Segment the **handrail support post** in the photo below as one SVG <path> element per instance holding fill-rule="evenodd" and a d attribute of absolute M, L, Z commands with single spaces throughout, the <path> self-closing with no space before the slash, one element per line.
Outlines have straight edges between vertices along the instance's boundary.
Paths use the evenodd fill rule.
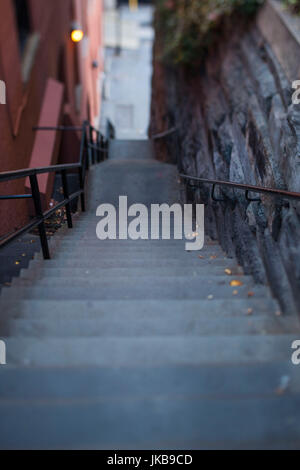
<path fill-rule="evenodd" d="M 252 198 L 249 196 L 250 190 L 246 190 L 245 193 L 245 197 L 248 202 L 261 202 L 261 198 L 257 197 L 259 198 Z"/>
<path fill-rule="evenodd" d="M 50 256 L 49 248 L 44 219 L 42 208 L 41 200 L 37 176 L 38 175 L 34 174 L 30 176 L 30 181 L 35 210 L 37 218 L 41 220 L 38 226 L 39 234 L 43 253 L 44 259 L 49 260 Z"/>
<path fill-rule="evenodd" d="M 214 184 L 213 185 L 211 197 L 213 201 L 218 202 L 222 202 L 226 200 L 224 198 L 220 198 L 216 196 L 216 186 L 218 185 Z"/>
<path fill-rule="evenodd" d="M 84 173 L 84 169 L 83 167 L 79 169 L 79 180 L 80 188 L 82 191 L 80 198 L 81 200 L 81 208 L 82 212 L 85 212 L 86 210 L 85 199 L 85 195 L 84 191 L 85 187 L 84 180 L 85 178 Z"/>

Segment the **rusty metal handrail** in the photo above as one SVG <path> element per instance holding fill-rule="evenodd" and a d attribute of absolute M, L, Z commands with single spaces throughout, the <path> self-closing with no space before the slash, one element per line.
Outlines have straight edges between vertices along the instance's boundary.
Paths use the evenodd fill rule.
<path fill-rule="evenodd" d="M 227 187 L 244 190 L 246 193 L 246 198 L 251 201 L 252 199 L 249 198 L 249 193 L 266 194 L 271 196 L 278 197 L 285 199 L 300 200 L 300 193 L 294 192 L 278 189 L 262 187 L 254 185 L 240 183 L 229 181 L 225 181 L 214 179 L 209 179 L 196 177 L 180 173 L 180 178 L 190 182 L 192 181 L 196 183 L 213 185 L 213 191 L 215 190 L 216 186 Z M 216 198 L 212 198 L 216 200 Z"/>

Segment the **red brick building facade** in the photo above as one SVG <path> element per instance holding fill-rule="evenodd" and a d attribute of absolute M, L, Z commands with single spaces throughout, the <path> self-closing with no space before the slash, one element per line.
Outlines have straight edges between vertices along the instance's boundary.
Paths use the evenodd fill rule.
<path fill-rule="evenodd" d="M 78 158 L 76 146 L 72 147 L 73 139 L 69 141 L 55 133 L 46 135 L 33 131 L 33 127 L 39 124 L 55 125 L 64 123 L 77 125 L 87 118 L 97 126 L 100 112 L 100 88 L 102 76 L 102 0 L 0 0 L 0 80 L 6 84 L 6 104 L 0 104 L 0 172 L 35 166 L 42 166 L 59 162 L 73 162 Z M 0 236 L 20 226 L 28 217 L 28 209 L 25 201 L 0 201 Z M 0 185 L 0 194 L 24 193 L 27 181 L 19 181 Z M 80 25 L 85 35 L 81 43 L 73 43 L 71 39 L 71 29 L 74 22 Z M 45 197 L 49 198 L 49 186 Z"/>

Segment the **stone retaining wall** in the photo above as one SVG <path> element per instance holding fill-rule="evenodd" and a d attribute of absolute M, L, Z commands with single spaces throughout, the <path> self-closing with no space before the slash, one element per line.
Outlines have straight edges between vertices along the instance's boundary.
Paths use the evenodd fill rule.
<path fill-rule="evenodd" d="M 296 56 L 295 49 L 297 42 L 293 36 L 291 42 L 292 61 L 278 51 L 287 51 L 287 43 L 280 47 L 280 39 L 291 37 L 291 32 L 283 20 L 275 1 L 269 1 L 259 14 L 256 21 L 246 25 L 241 21 L 232 28 L 226 27 L 219 45 L 211 51 L 202 70 L 191 72 L 164 67 L 158 60 L 154 61 L 151 135 L 175 125 L 179 127 L 183 171 L 187 174 L 202 177 L 228 180 L 300 192 L 300 105 L 292 105 L 292 70 L 300 70 L 300 45 Z M 206 203 L 206 230 L 212 236 L 219 239 L 224 249 L 232 256 L 236 255 L 247 273 L 252 273 L 257 282 L 269 283 L 285 312 L 300 311 L 300 204 L 262 196 L 262 202 L 248 202 L 241 191 L 229 190 L 220 190 L 220 197 L 226 197 L 226 202 L 212 202 L 209 187 L 202 187 L 187 196 Z M 158 158 L 174 162 L 174 153 L 167 156 L 167 147 L 162 142 L 157 148 Z M 278 21 L 273 20 L 273 25 L 277 30 L 279 39 L 272 43 L 272 28 L 269 23 L 271 12 Z M 158 37 L 155 49 L 156 58 L 160 49 Z M 300 79 L 296 75 L 293 80 Z"/>

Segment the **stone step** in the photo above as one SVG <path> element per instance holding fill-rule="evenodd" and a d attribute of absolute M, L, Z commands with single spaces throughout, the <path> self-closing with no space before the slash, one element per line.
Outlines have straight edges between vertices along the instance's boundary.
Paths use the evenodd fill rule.
<path fill-rule="evenodd" d="M 222 258 L 210 259 L 204 259 L 197 257 L 171 257 L 167 258 L 157 257 L 155 258 L 150 256 L 147 260 L 140 257 L 130 257 L 129 255 L 126 257 L 120 257 L 118 256 L 109 258 L 100 256 L 99 259 L 95 257 L 88 260 L 84 257 L 71 257 L 64 259 L 53 259 L 45 261 L 38 259 L 32 260 L 29 267 L 33 267 L 62 268 L 99 268 L 103 269 L 110 268 L 141 268 L 146 266 L 150 268 L 191 267 L 202 267 L 219 266 L 224 269 L 229 268 L 236 268 L 236 263 L 234 260 Z"/>
<path fill-rule="evenodd" d="M 0 302 L 1 315 L 0 319 L 4 321 L 8 318 L 23 318 L 34 319 L 51 318 L 60 320 L 69 319 L 79 319 L 83 318 L 90 319 L 106 318 L 115 323 L 125 317 L 130 323 L 138 319 L 147 321 L 147 319 L 167 316 L 172 318 L 176 322 L 186 315 L 196 319 L 202 316 L 214 316 L 218 318 L 243 317 L 251 312 L 250 318 L 267 315 L 271 317 L 275 315 L 278 310 L 277 302 L 272 298 L 267 297 L 264 299 L 252 297 L 247 299 L 227 299 L 201 300 L 166 300 L 162 301 L 156 300 L 102 300 L 98 301 L 88 300 L 22 300 L 14 299 L 8 300 L 1 297 Z"/>
<path fill-rule="evenodd" d="M 195 238 L 189 237 L 190 238 L 175 239 L 172 231 L 169 239 L 163 239 L 161 236 L 157 239 L 141 239 L 134 240 L 129 238 L 123 239 L 118 238 L 101 240 L 96 236 L 96 227 L 91 230 L 83 233 L 79 235 L 71 231 L 67 234 L 62 236 L 55 234 L 55 236 L 51 238 L 51 241 L 57 245 L 71 245 L 75 246 L 79 244 L 87 243 L 96 244 L 100 244 L 104 246 L 108 245 L 125 246 L 123 247 L 132 246 L 168 246 L 185 246 L 185 242 L 193 242 Z M 204 248 L 220 248 L 220 246 L 217 242 L 209 241 L 204 241 Z"/>
<path fill-rule="evenodd" d="M 172 276 L 169 280 L 169 276 L 165 276 L 159 280 L 156 275 L 149 274 L 141 277 L 134 273 L 134 269 L 130 277 L 125 273 L 120 276 L 110 276 L 94 277 L 89 274 L 85 276 L 77 277 L 72 276 L 64 278 L 58 278 L 54 276 L 48 277 L 30 279 L 18 278 L 14 279 L 12 285 L 18 287 L 41 286 L 60 287 L 63 282 L 64 287 L 73 287 L 96 288 L 101 285 L 109 287 L 113 285 L 124 286 L 131 288 L 135 287 L 138 289 L 145 285 L 150 289 L 155 287 L 160 284 L 167 286 L 175 285 L 182 288 L 186 287 L 190 285 L 194 288 L 198 287 L 199 283 L 209 288 L 216 287 L 232 287 L 230 284 L 233 280 L 223 273 L 215 276 L 214 275 L 204 276 L 200 276 L 191 272 L 187 275 Z M 252 277 L 246 276 L 240 276 L 236 280 L 246 287 L 253 289 L 257 286 L 254 282 Z"/>
<path fill-rule="evenodd" d="M 120 317 L 110 316 L 111 317 L 85 318 L 83 314 L 80 318 L 53 318 L 44 316 L 40 319 L 16 319 L 6 322 L 0 330 L 2 336 L 15 338 L 25 336 L 39 338 L 97 337 L 115 336 L 126 337 L 145 336 L 172 336 L 176 335 L 197 336 L 213 336 L 217 334 L 222 336 L 237 335 L 260 335 L 293 334 L 300 333 L 299 320 L 295 317 L 279 318 L 274 315 L 246 317 L 247 315 L 229 318 L 212 317 L 208 310 L 205 315 L 192 315 L 182 312 L 181 317 L 175 317 L 169 312 L 162 316 L 154 313 L 146 318 L 137 314 L 128 316 L 124 315 Z"/>
<path fill-rule="evenodd" d="M 28 270 L 24 268 L 20 269 L 19 266 L 16 265 L 9 268 L 9 270 L 7 266 L 1 266 L 0 269 L 0 274 L 1 284 L 10 284 L 12 280 L 13 277 L 17 277 L 20 273 L 20 272 L 24 270 L 24 272 Z"/>
<path fill-rule="evenodd" d="M 57 231 L 52 239 L 62 242 L 72 243 L 75 238 L 78 241 L 84 238 L 91 241 L 95 240 L 100 242 L 96 234 L 96 224 L 92 223 L 87 225 L 87 228 L 83 230 L 79 230 L 71 229 L 66 232 Z M 129 239 L 123 240 L 117 238 L 114 240 L 109 239 L 101 240 L 101 243 L 117 243 L 124 244 L 128 243 L 137 244 L 137 243 L 142 244 L 160 244 L 158 243 L 167 244 L 171 243 L 178 244 L 183 243 L 186 241 L 184 236 L 182 240 L 174 239 L 173 234 L 173 230 L 169 233 L 173 236 L 168 240 L 160 238 L 158 240 L 149 238 L 148 240 L 144 240 L 140 239 L 136 240 Z M 218 241 L 212 240 L 205 236 L 204 246 L 220 246 Z M 98 218 L 95 223 L 99 222 Z"/>
<path fill-rule="evenodd" d="M 80 215 L 80 225 L 76 224 L 76 222 L 73 223 L 73 229 L 68 229 L 60 230 L 55 233 L 55 239 L 62 239 L 65 237 L 70 240 L 74 236 L 78 237 L 85 236 L 96 236 L 96 228 L 98 224 L 101 220 L 102 217 L 96 216 L 96 208 L 95 211 L 88 217 L 84 221 Z M 160 227 L 160 232 L 163 225 L 161 218 L 158 226 L 157 221 L 152 221 L 150 216 L 147 218 L 140 219 L 148 222 L 148 234 L 151 235 L 150 227 Z M 204 232 L 205 242 L 217 243 L 217 240 L 213 239 Z M 169 227 L 170 225 L 170 234 L 173 235 L 174 234 L 174 222 L 171 216 Z M 119 221 L 117 216 L 116 223 L 117 233 L 118 235 Z M 128 217 L 128 226 L 134 218 L 132 217 Z M 185 227 L 182 223 L 182 230 L 183 236 L 185 233 Z M 197 226 L 193 223 L 193 229 Z M 170 240 L 174 240 L 174 237 L 172 236 Z M 129 236 L 127 240 L 131 240 Z M 149 241 L 151 241 L 151 237 L 149 237 Z"/>
<path fill-rule="evenodd" d="M 46 367 L 55 366 L 87 366 L 92 365 L 116 367 L 120 366 L 141 365 L 145 367 L 161 365 L 177 365 L 262 363 L 282 361 L 291 362 L 291 344 L 300 337 L 298 333 L 292 335 L 268 335 L 202 336 L 160 336 L 156 337 L 140 336 L 138 338 L 117 336 L 96 338 L 35 338 L 31 337 L 21 338 L 2 338 L 6 341 L 7 365 L 42 366 Z"/>
<path fill-rule="evenodd" d="M 237 288 L 218 280 L 215 282 L 194 278 L 190 279 L 180 278 L 164 278 L 163 282 L 156 278 L 120 278 L 113 281 L 109 279 L 102 279 L 98 281 L 88 279 L 84 282 L 76 284 L 73 279 L 70 283 L 59 280 L 58 286 L 54 277 L 43 283 L 43 280 L 32 284 L 30 280 L 28 286 L 18 285 L 14 288 L 3 288 L 2 293 L 3 298 L 24 299 L 45 299 L 49 300 L 53 299 L 62 300 L 66 299 L 83 300 L 108 300 L 112 299 L 135 300 L 149 299 L 172 300 L 180 300 L 207 299 L 212 295 L 211 299 L 234 299 L 238 298 L 247 300 L 249 295 L 259 298 L 265 298 L 271 295 L 267 288 L 263 286 L 242 286 Z"/>
<path fill-rule="evenodd" d="M 107 250 L 111 251 L 115 250 L 119 251 L 123 250 L 152 252 L 156 251 L 174 251 L 191 252 L 200 254 L 203 252 L 210 252 L 223 254 L 226 257 L 226 253 L 217 245 L 208 245 L 199 250 L 194 250 L 186 249 L 185 242 L 176 243 L 171 241 L 167 241 L 163 242 L 159 241 L 156 243 L 152 241 L 143 242 L 135 241 L 130 242 L 117 240 L 103 241 L 95 239 L 94 240 L 90 239 L 89 240 L 85 239 L 79 241 L 73 240 L 73 242 L 56 242 L 53 246 L 54 251 L 67 250 L 79 251 L 85 249 L 91 250 L 96 249 L 104 251 Z"/>
<path fill-rule="evenodd" d="M 141 161 L 141 155 L 143 160 L 151 159 L 154 163 L 154 152 L 153 141 L 149 140 L 114 140 L 110 143 L 109 156 L 110 161 L 119 160 L 137 159 L 137 160 Z"/>
<path fill-rule="evenodd" d="M 14 259 L 29 258 L 35 254 L 33 253 L 40 250 L 40 246 L 37 241 L 34 245 L 35 246 L 27 244 L 29 243 L 23 244 L 19 243 L 18 245 L 14 244 L 13 246 L 8 245 L 4 250 L 3 247 L 0 251 L 0 259 L 1 261 L 3 257 L 11 257 Z M 30 248 L 30 252 L 29 253 L 28 247 Z"/>
<path fill-rule="evenodd" d="M 96 211 L 87 216 L 80 215 L 78 223 L 73 220 L 73 228 L 69 229 L 66 227 L 58 230 L 55 234 L 55 239 L 64 239 L 62 238 L 70 239 L 74 236 L 91 235 L 96 235 L 96 227 L 102 217 L 96 216 Z M 205 243 L 219 243 L 216 239 L 211 238 L 207 233 L 204 233 Z M 174 225 L 172 217 L 170 220 L 170 233 L 173 234 L 174 232 Z M 149 227 L 151 227 L 151 221 L 151 217 L 148 218 Z M 134 218 L 128 217 L 128 224 Z M 182 224 L 182 229 L 183 233 L 185 232 L 184 228 L 184 224 Z M 117 229 L 119 223 L 117 217 Z M 193 228 L 197 227 L 193 222 Z M 129 237 L 127 241 L 132 241 Z M 152 224 L 154 227 L 154 222 Z M 160 225 L 162 226 L 162 222 Z M 174 240 L 173 238 L 170 240 Z"/>
<path fill-rule="evenodd" d="M 114 250 L 119 251 L 123 250 L 152 252 L 157 251 L 169 251 L 176 252 L 180 251 L 189 252 L 192 250 L 186 250 L 185 243 L 181 241 L 178 243 L 167 241 L 164 242 L 158 241 L 158 243 L 148 241 L 144 242 L 137 241 L 132 243 L 117 241 L 118 240 L 104 241 L 95 239 L 95 241 L 86 241 L 86 240 L 76 243 L 69 243 L 62 242 L 56 245 L 57 250 L 60 251 L 66 250 L 79 251 L 83 249 L 91 250 L 96 249 L 102 251 L 108 250 L 112 251 Z M 193 252 L 199 254 L 208 252 L 209 253 L 214 253 L 226 255 L 224 251 L 217 245 L 209 245 L 202 248 L 203 249 Z"/>
<path fill-rule="evenodd" d="M 171 397 L 158 394 L 147 399 L 140 397 L 135 400 L 125 398 L 120 400 L 110 399 L 98 399 L 91 401 L 68 401 L 25 403 L 0 403 L 1 420 L 0 437 L 0 447 L 5 450 L 18 449 L 105 449 L 130 449 L 146 450 L 170 448 L 175 449 L 204 449 L 299 449 L 300 431 L 299 423 L 300 417 L 300 395 L 264 397 L 252 397 L 247 399 L 223 398 L 216 399 L 191 397 Z"/>
<path fill-rule="evenodd" d="M 123 249 L 125 248 L 107 248 L 98 246 L 94 247 L 85 246 L 76 248 L 69 247 L 67 248 L 60 248 L 52 252 L 52 259 L 59 259 L 71 257 L 77 257 L 84 252 L 84 256 L 86 259 L 93 258 L 96 256 L 103 258 L 108 258 L 113 256 L 117 256 L 124 259 L 135 257 L 142 257 L 146 259 L 155 258 L 153 259 L 164 257 L 166 258 L 173 257 L 180 259 L 186 259 L 187 263 L 191 258 L 199 259 L 199 256 L 210 258 L 211 257 L 215 258 L 228 259 L 223 252 L 216 250 L 202 250 L 198 252 L 189 252 L 185 251 L 184 247 L 175 249 L 159 248 L 152 248 L 154 249 L 145 248 L 141 249 L 135 248 Z M 43 254 L 36 255 L 36 259 L 41 258 Z"/>
<path fill-rule="evenodd" d="M 9 256 L 3 255 L 1 256 L 0 257 L 0 263 L 3 267 L 6 266 L 8 270 L 15 269 L 19 266 L 19 269 L 27 267 L 29 263 L 32 258 L 25 257 L 19 256 Z"/>
<path fill-rule="evenodd" d="M 115 250 L 142 250 L 146 251 L 163 250 L 178 250 L 197 253 L 201 254 L 202 251 L 212 252 L 219 252 L 225 255 L 227 254 L 218 245 L 205 245 L 201 250 L 196 250 L 186 249 L 186 242 L 189 243 L 189 240 L 177 242 L 171 240 L 157 241 L 140 241 L 108 240 L 100 240 L 95 237 L 93 240 L 92 238 L 79 240 L 73 239 L 73 242 L 64 241 L 60 242 L 58 241 L 52 246 L 56 249 L 66 249 L 79 250 L 87 248 L 90 249 Z"/>
<path fill-rule="evenodd" d="M 208 268 L 200 266 L 191 268 L 187 267 L 175 267 L 149 268 L 145 267 L 137 268 L 108 268 L 104 269 L 98 268 L 50 268 L 52 267 L 23 269 L 20 277 L 23 279 L 41 279 L 46 277 L 67 278 L 85 278 L 89 276 L 100 279 L 104 278 L 127 277 L 173 277 L 190 276 L 205 277 Z M 210 276 L 224 276 L 225 271 L 222 267 L 211 265 L 209 272 Z M 234 280 L 236 277 L 244 282 L 245 277 L 241 271 L 241 268 L 232 269 L 232 275 L 228 276 L 228 280 Z"/>
<path fill-rule="evenodd" d="M 175 365 L 168 365 L 152 367 L 137 366 L 133 367 L 56 367 L 50 368 L 0 367 L 0 402 L 12 403 L 16 404 L 20 401 L 27 403 L 31 403 L 63 401 L 111 399 L 112 400 L 139 400 L 143 398 L 148 399 L 156 396 L 177 398 L 209 398 L 213 400 L 221 397 L 229 399 L 233 397 L 246 399 L 252 396 L 280 397 L 280 393 L 293 394 L 300 394 L 300 376 L 296 367 L 290 362 L 283 362 L 263 364 L 208 364 L 179 366 Z"/>
<path fill-rule="evenodd" d="M 52 259 L 50 260 L 59 262 L 64 261 L 81 260 L 84 266 L 86 263 L 98 261 L 99 267 L 101 262 L 107 262 L 117 260 L 121 263 L 124 262 L 133 262 L 134 260 L 141 261 L 145 264 L 149 261 L 152 262 L 163 261 L 167 264 L 169 260 L 175 261 L 179 263 L 182 262 L 187 266 L 193 263 L 199 264 L 203 261 L 211 261 L 213 262 L 217 259 L 225 264 L 231 260 L 223 255 L 208 254 L 206 260 L 204 252 L 203 254 L 188 253 L 184 251 L 173 252 L 166 253 L 164 250 L 160 253 L 155 250 L 154 252 L 139 252 L 135 250 L 129 251 L 123 250 L 119 252 L 115 252 L 112 250 L 108 250 L 101 252 L 95 250 L 87 251 L 89 250 L 84 250 L 84 256 L 81 257 L 83 250 L 80 251 L 58 252 L 56 251 L 51 253 Z M 40 256 L 34 259 L 42 259 Z"/>
<path fill-rule="evenodd" d="M 73 239 L 77 241 L 84 240 L 97 241 L 103 243 L 115 243 L 117 242 L 125 244 L 126 243 L 146 243 L 169 243 L 183 243 L 187 241 L 184 235 L 182 239 L 175 239 L 173 230 L 171 230 L 169 239 L 163 239 L 161 233 L 159 239 L 151 239 L 151 233 L 148 234 L 149 238 L 145 240 L 140 239 L 134 240 L 128 237 L 127 239 L 120 239 L 117 231 L 117 239 L 109 239 L 101 240 L 97 237 L 96 230 L 97 223 L 100 220 L 96 220 L 95 223 L 89 224 L 87 229 L 79 232 L 80 231 L 75 232 L 71 229 L 68 233 L 61 235 L 55 234 L 54 239 L 62 242 L 65 241 L 71 243 Z M 204 245 L 218 246 L 218 243 L 212 242 L 204 242 Z"/>

